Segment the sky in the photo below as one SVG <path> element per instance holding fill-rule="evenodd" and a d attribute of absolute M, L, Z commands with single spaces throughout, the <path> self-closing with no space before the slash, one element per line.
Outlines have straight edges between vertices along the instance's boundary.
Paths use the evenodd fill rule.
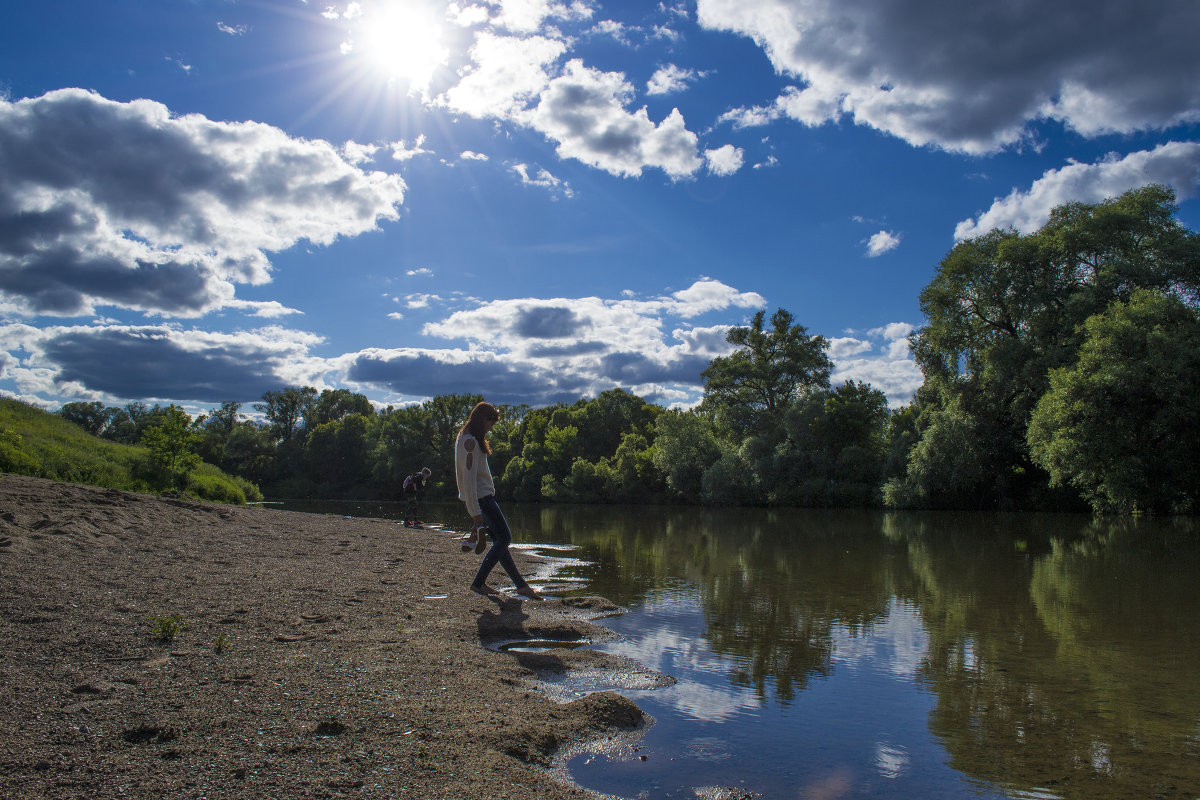
<path fill-rule="evenodd" d="M 729 349 L 724 332 L 781 307 L 829 343 L 834 382 L 866 380 L 900 407 L 922 381 L 905 338 L 924 323 L 918 296 L 956 242 L 999 227 L 1034 233 L 1061 202 L 1096 202 L 1150 182 L 1174 188 L 1183 225 L 1200 230 L 1200 5 L 1193 0 L 1011 0 L 981 4 L 936 0 L 458 0 L 48 0 L 7 5 L 0 31 L 0 393 L 52 410 L 69 401 L 176 403 L 194 414 L 292 386 L 359 391 L 382 409 L 449 393 L 480 394 L 495 403 L 570 403 L 619 386 L 661 406 L 692 407 L 703 395 L 702 369 Z"/>

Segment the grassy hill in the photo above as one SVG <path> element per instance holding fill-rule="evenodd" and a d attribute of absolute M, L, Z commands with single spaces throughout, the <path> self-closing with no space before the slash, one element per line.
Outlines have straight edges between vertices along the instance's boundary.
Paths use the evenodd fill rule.
<path fill-rule="evenodd" d="M 137 492 L 155 492 L 167 489 L 146 448 L 115 443 L 92 435 L 58 416 L 9 398 L 0 398 L 0 471 Z M 227 475 L 213 465 L 203 464 L 189 475 L 186 492 L 199 498 L 241 504 L 249 499 L 262 499 L 258 489 L 243 479 Z"/>

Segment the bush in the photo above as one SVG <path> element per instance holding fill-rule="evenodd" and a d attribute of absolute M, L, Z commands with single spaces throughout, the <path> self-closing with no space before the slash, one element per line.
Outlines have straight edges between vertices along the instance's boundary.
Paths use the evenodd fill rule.
<path fill-rule="evenodd" d="M 233 481 L 241 490 L 247 502 L 261 502 L 264 497 L 261 491 L 257 485 L 239 476 L 233 476 Z"/>
<path fill-rule="evenodd" d="M 243 489 L 230 477 L 223 475 L 210 473 L 206 470 L 200 469 L 190 474 L 187 481 L 186 492 L 200 499 L 233 504 L 244 505 L 247 501 Z"/>
<path fill-rule="evenodd" d="M 37 477 L 41 476 L 41 469 L 39 461 L 25 451 L 22 437 L 10 429 L 0 430 L 0 470 L 13 473 Z"/>

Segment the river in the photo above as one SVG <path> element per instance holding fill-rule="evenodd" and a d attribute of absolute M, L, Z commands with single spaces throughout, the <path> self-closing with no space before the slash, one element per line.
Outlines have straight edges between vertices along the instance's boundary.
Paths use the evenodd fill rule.
<path fill-rule="evenodd" d="M 577 783 L 598 791 L 647 800 L 712 796 L 713 787 L 731 787 L 766 798 L 1192 798 L 1200 797 L 1200 533 L 1194 519 L 1098 520 L 1078 515 L 982 514 L 536 505 L 503 507 L 519 543 L 574 546 L 563 576 L 578 580 L 577 593 L 604 595 L 630 612 L 604 622 L 622 637 L 604 646 L 679 679 L 673 687 L 625 693 L 657 720 L 629 757 L 579 756 L 567 765 Z M 300 510 L 399 517 L 396 504 L 287 504 Z M 424 510 L 429 519 L 462 526 L 461 505 L 431 505 Z"/>

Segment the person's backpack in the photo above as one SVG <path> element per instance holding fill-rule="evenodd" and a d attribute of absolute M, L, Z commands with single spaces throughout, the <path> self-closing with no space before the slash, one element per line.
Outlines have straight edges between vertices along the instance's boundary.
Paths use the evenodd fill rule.
<path fill-rule="evenodd" d="M 411 491 L 416 491 L 418 487 L 417 475 L 410 475 L 405 478 L 402 485 L 402 489 L 406 492 Z"/>

